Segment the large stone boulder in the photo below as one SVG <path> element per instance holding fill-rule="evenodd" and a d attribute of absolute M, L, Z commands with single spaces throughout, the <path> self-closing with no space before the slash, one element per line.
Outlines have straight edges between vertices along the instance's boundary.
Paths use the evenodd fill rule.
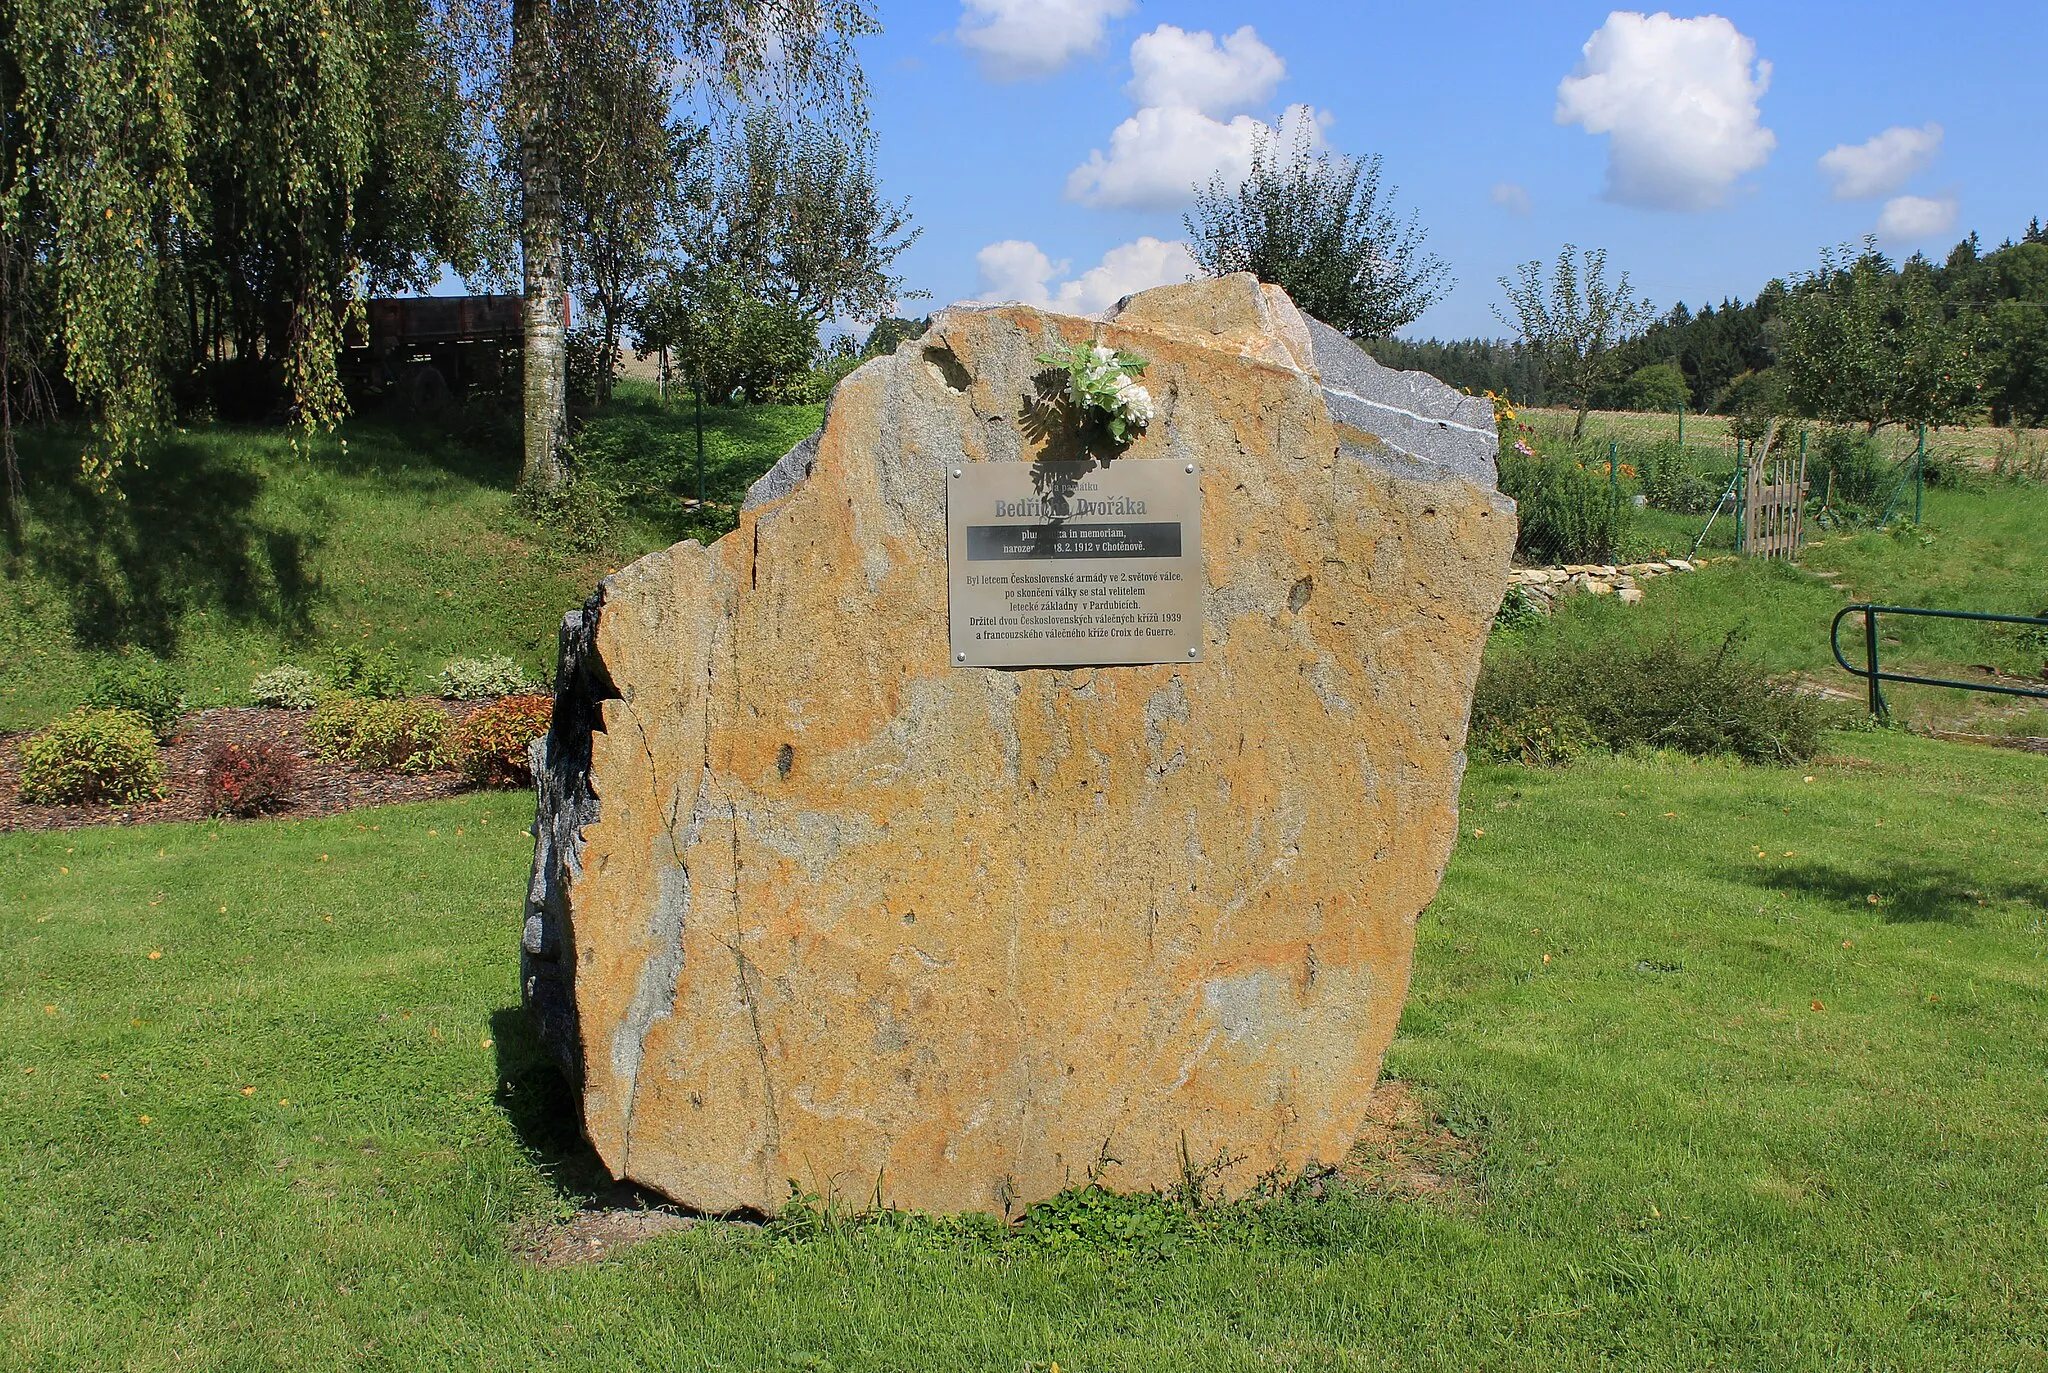
<path fill-rule="evenodd" d="M 1146 291 L 1096 321 L 1016 305 L 944 310 L 927 333 L 841 382 L 824 428 L 757 483 L 733 532 L 707 548 L 689 541 L 620 569 L 565 626 L 555 733 L 537 751 L 542 807 L 524 947 L 524 996 L 581 1092 L 584 1130 L 611 1172 L 703 1210 L 773 1209 L 802 1190 L 937 1211 L 1013 1211 L 1097 1173 L 1113 1188 L 1169 1186 L 1192 1164 L 1239 1191 L 1263 1175 L 1336 1162 L 1347 1152 L 1404 1003 L 1417 915 L 1432 898 L 1454 841 L 1470 696 L 1515 539 L 1514 507 L 1496 491 L 1492 410 L 1425 377 L 1388 371 L 1249 275 Z M 1204 558 L 1202 662 L 1088 668 L 960 669 L 948 659 L 946 481 L 951 466 L 1073 455 L 1077 439 L 1039 406 L 1047 349 L 1092 338 L 1141 354 L 1160 415 L 1127 453 L 1200 464 Z"/>

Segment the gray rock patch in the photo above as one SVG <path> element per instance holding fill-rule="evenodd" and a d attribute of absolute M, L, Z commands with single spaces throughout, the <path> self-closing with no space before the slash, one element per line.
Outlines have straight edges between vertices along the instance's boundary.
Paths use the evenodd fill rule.
<path fill-rule="evenodd" d="M 816 460 L 823 433 L 822 428 L 795 445 L 765 473 L 750 486 L 741 507 L 743 513 L 780 500 L 792 494 L 810 475 Z"/>
<path fill-rule="evenodd" d="M 1317 370 L 1321 373 L 1324 398 L 1333 422 L 1379 439 L 1391 453 L 1377 456 L 1368 445 L 1346 444 L 1347 454 L 1363 461 L 1383 463 L 1385 455 L 1433 466 L 1492 490 L 1497 484 L 1497 439 L 1491 405 L 1482 397 L 1468 396 L 1424 373 L 1393 370 L 1377 362 L 1351 339 L 1313 317 L 1308 317 Z"/>

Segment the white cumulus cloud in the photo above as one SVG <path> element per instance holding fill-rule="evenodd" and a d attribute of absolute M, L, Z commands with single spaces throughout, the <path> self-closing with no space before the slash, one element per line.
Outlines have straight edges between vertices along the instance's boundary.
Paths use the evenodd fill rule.
<path fill-rule="evenodd" d="M 978 299 L 987 302 L 1019 302 L 1042 306 L 1049 303 L 1048 283 L 1057 274 L 1063 273 L 1068 265 L 1066 261 L 1055 263 L 1033 242 L 1012 239 L 989 244 L 976 253 L 976 264 L 981 290 Z"/>
<path fill-rule="evenodd" d="M 1887 195 L 1901 188 L 1910 177 L 1927 167 L 1939 150 L 1945 133 L 1938 123 L 1930 123 L 1920 128 L 1892 127 L 1858 145 L 1837 145 L 1819 158 L 1819 166 L 1834 184 L 1832 193 L 1836 199 L 1864 199 Z"/>
<path fill-rule="evenodd" d="M 1518 183 L 1500 182 L 1493 186 L 1490 193 L 1493 204 L 1518 217 L 1526 217 L 1532 213 L 1531 199 L 1526 189 Z"/>
<path fill-rule="evenodd" d="M 1107 22 L 1131 11 L 1135 0 L 963 0 L 962 17 L 955 37 L 978 57 L 985 75 L 997 80 L 1015 80 L 1052 75 L 1075 59 L 1100 49 Z"/>
<path fill-rule="evenodd" d="M 1958 219 L 1958 205 L 1954 198 L 1934 198 L 1906 195 L 1887 200 L 1881 211 L 1876 229 L 1879 238 L 1895 242 L 1914 242 L 1945 235 L 1952 231 Z"/>
<path fill-rule="evenodd" d="M 1769 87 L 1771 64 L 1757 59 L 1755 42 L 1722 17 L 1675 18 L 1669 14 L 1615 11 L 1585 43 L 1579 67 L 1559 84 L 1555 120 L 1610 137 L 1606 197 L 1616 202 L 1658 209 L 1701 210 L 1720 205 L 1739 177 L 1762 166 L 1776 145 L 1776 136 L 1762 124 L 1759 101 Z"/>
<path fill-rule="evenodd" d="M 1090 207 L 1171 211 L 1190 202 L 1196 185 L 1206 186 L 1218 172 L 1230 186 L 1240 182 L 1250 169 L 1253 153 L 1261 138 L 1278 145 L 1288 145 L 1304 127 L 1317 145 L 1328 117 L 1303 106 L 1290 107 L 1277 128 L 1248 114 L 1238 114 L 1226 122 L 1186 107 L 1143 107 L 1112 131 L 1107 154 L 1098 148 L 1068 176 L 1066 197 Z"/>
<path fill-rule="evenodd" d="M 1302 105 L 1288 109 L 1277 130 L 1246 108 L 1267 100 L 1285 73 L 1285 64 L 1247 25 L 1219 40 L 1214 34 L 1163 24 L 1132 42 L 1133 78 L 1125 89 L 1139 108 L 1112 131 L 1106 151 L 1098 147 L 1068 176 L 1066 198 L 1092 207 L 1160 211 L 1182 207 L 1219 172 L 1233 186 L 1249 170 L 1254 148 L 1263 136 L 1288 143 L 1304 128 L 1317 146 L 1329 117 Z"/>
<path fill-rule="evenodd" d="M 1171 24 L 1164 24 L 1134 41 L 1130 53 L 1133 77 L 1126 89 L 1136 107 L 1186 107 L 1214 117 L 1226 115 L 1266 101 L 1285 74 L 1285 62 L 1247 25 L 1220 40 L 1206 31 L 1189 32 Z"/>
<path fill-rule="evenodd" d="M 1191 108 L 1170 106 L 1142 108 L 1112 131 L 1107 154 L 1098 148 L 1068 176 L 1067 198 L 1098 208 L 1173 209 L 1189 201 L 1193 188 L 1221 170 L 1229 181 L 1241 180 L 1249 167 L 1256 141 L 1269 127 L 1248 115 L 1239 115 L 1225 123 Z"/>
<path fill-rule="evenodd" d="M 1107 251 L 1098 265 L 1055 286 L 1053 279 L 1067 275 L 1068 261 L 1054 262 L 1031 241 L 1007 240 L 985 246 L 975 257 L 982 288 L 980 301 L 1016 301 L 1069 314 L 1096 315 L 1125 296 L 1152 287 L 1183 282 L 1201 272 L 1187 244 L 1146 236 Z"/>

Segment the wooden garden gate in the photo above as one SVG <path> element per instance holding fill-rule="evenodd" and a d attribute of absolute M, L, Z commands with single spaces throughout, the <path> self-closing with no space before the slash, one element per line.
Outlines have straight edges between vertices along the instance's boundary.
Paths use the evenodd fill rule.
<path fill-rule="evenodd" d="M 1797 458 L 1753 456 L 1745 469 L 1740 507 L 1741 532 L 1737 547 L 1743 556 L 1777 557 L 1795 561 L 1803 539 L 1803 511 L 1807 489 L 1803 451 Z"/>

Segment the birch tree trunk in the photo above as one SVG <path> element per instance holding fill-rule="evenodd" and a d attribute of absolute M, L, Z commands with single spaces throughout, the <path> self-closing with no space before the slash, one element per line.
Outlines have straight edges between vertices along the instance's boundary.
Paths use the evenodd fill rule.
<path fill-rule="evenodd" d="M 524 309 L 523 369 L 524 383 L 524 454 L 521 485 L 551 491 L 567 484 L 567 269 L 555 84 L 554 0 L 513 0 L 511 61 L 518 128 Z"/>

